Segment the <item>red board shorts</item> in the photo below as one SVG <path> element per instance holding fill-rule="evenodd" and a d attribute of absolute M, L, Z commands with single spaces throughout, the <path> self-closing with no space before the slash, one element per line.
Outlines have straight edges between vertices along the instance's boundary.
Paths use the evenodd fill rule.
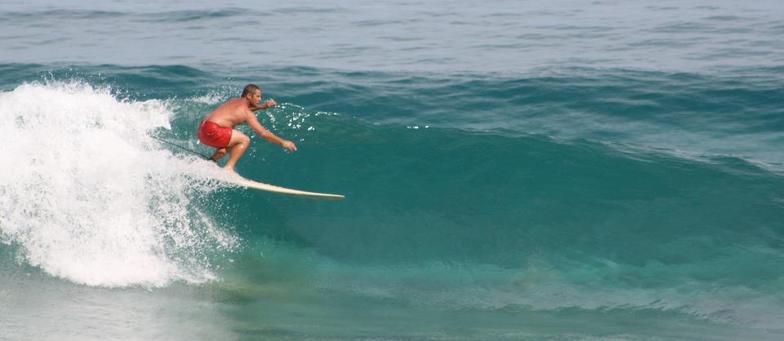
<path fill-rule="evenodd" d="M 223 127 L 211 121 L 203 121 L 199 127 L 198 132 L 198 137 L 201 142 L 207 145 L 217 148 L 223 148 L 227 147 L 230 141 L 233 129 L 227 127 Z"/>

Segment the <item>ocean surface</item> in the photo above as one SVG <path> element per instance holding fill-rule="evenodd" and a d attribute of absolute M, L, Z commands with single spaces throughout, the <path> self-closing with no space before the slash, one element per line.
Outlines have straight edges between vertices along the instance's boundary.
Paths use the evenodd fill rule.
<path fill-rule="evenodd" d="M 782 340 L 784 331 L 784 1 L 428 1 L 338 1 L 333 3 L 242 1 L 0 1 L 0 340 Z M 202 157 L 212 151 L 197 141 L 194 130 L 204 116 L 252 81 L 280 106 L 257 113 L 263 125 L 299 146 L 293 154 L 252 134 L 252 143 L 236 170 L 246 177 L 282 186 L 347 195 L 345 201 L 316 201 L 244 189 L 217 180 L 223 171 Z"/>

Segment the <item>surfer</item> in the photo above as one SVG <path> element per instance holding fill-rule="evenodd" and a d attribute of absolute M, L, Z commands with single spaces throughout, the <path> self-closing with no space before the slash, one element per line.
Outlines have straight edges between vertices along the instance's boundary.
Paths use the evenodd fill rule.
<path fill-rule="evenodd" d="M 237 125 L 247 123 L 255 133 L 271 142 L 279 144 L 284 148 L 290 151 L 297 151 L 296 145 L 291 141 L 280 138 L 262 126 L 253 111 L 270 108 L 278 105 L 272 98 L 259 105 L 262 94 L 261 88 L 254 84 L 249 84 L 244 87 L 241 97 L 228 100 L 205 117 L 198 129 L 198 137 L 201 142 L 217 149 L 210 159 L 217 162 L 228 152 L 231 156 L 223 168 L 233 172 L 237 162 L 247 149 L 250 143 L 250 137 L 233 128 Z"/>

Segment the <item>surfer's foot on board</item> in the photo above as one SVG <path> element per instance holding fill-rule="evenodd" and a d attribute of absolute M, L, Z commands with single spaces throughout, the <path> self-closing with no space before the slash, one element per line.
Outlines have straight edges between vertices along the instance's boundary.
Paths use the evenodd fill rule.
<path fill-rule="evenodd" d="M 221 149 L 217 149 L 214 154 L 210 157 L 210 160 L 216 162 L 222 158 L 227 153 L 227 149 L 225 148 L 219 148 Z"/>
<path fill-rule="evenodd" d="M 233 176 L 240 177 L 240 176 L 233 167 L 224 166 L 223 169 L 225 171 L 231 175 L 229 176 Z"/>

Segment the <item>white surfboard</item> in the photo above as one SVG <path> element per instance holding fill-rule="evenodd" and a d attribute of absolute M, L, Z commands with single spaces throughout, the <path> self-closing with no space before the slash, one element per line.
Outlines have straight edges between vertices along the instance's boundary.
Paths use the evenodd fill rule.
<path fill-rule="evenodd" d="M 346 197 L 344 195 L 324 193 L 312 192 L 288 188 L 262 183 L 245 178 L 235 173 L 223 173 L 214 178 L 216 179 L 248 188 L 277 193 L 314 199 L 331 200 L 342 200 Z M 217 164 L 208 157 L 190 149 L 154 136 L 151 137 L 159 141 L 197 155 L 207 161 L 213 166 L 217 167 Z"/>
<path fill-rule="evenodd" d="M 230 175 L 232 176 L 222 177 L 221 180 L 241 186 L 254 189 L 276 193 L 309 198 L 313 199 L 332 200 L 342 200 L 346 197 L 344 195 L 324 193 L 312 192 L 282 187 L 263 183 L 251 180 L 238 175 Z"/>

